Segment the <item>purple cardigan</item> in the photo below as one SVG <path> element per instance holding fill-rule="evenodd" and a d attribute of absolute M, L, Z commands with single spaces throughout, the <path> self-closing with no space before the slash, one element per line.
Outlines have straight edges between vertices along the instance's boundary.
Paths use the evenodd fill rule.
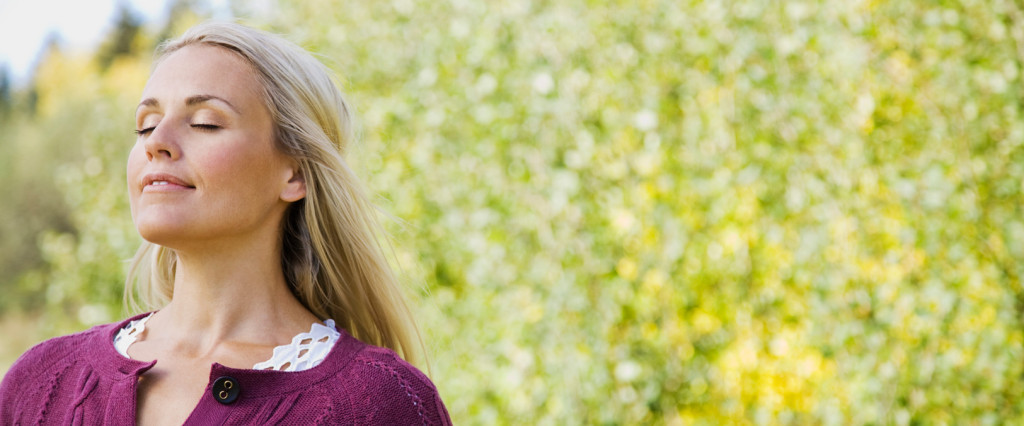
<path fill-rule="evenodd" d="M 213 363 L 207 388 L 186 422 L 190 425 L 223 424 L 333 424 L 450 425 L 451 421 L 435 387 L 426 376 L 391 351 L 365 344 L 339 329 L 341 336 L 322 364 L 305 371 L 291 372 L 236 369 Z M 23 354 L 7 373 L 0 385 L 0 425 L 23 424 L 88 424 L 127 425 L 135 423 L 136 391 L 139 376 L 157 363 L 131 360 L 120 355 L 113 346 L 114 334 L 128 322 L 142 315 L 121 322 L 98 326 L 86 331 L 45 341 Z"/>

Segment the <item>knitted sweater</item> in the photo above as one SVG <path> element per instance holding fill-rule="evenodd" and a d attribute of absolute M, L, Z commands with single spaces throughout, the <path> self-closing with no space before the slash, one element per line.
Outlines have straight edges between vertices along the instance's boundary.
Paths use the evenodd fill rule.
<path fill-rule="evenodd" d="M 190 425 L 225 424 L 339 424 L 450 425 L 451 421 L 435 387 L 426 376 L 391 351 L 362 343 L 341 329 L 341 336 L 321 365 L 298 372 L 238 369 L 212 364 L 207 389 L 185 423 Z M 135 423 L 136 391 L 139 376 L 154 366 L 157 361 L 143 362 L 122 357 L 113 347 L 113 336 L 128 322 L 142 315 L 122 322 L 98 326 L 83 332 L 46 341 L 24 353 L 10 369 L 0 385 L 0 425 L 25 424 L 88 424 L 127 425 Z"/>

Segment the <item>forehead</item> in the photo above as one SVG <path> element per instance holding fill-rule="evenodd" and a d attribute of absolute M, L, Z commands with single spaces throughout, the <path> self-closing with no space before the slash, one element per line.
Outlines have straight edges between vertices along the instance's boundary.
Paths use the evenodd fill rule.
<path fill-rule="evenodd" d="M 211 45 L 198 44 L 184 47 L 164 57 L 154 70 L 143 92 L 143 98 L 153 97 L 160 101 L 174 102 L 198 94 L 209 94 L 227 99 L 238 105 L 247 105 L 259 100 L 260 84 L 251 65 L 234 52 L 224 48 Z"/>

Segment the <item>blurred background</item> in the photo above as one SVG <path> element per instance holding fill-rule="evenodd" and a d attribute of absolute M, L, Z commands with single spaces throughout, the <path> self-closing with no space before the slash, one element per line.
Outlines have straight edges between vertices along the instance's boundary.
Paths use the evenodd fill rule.
<path fill-rule="evenodd" d="M 430 351 L 433 378 L 457 424 L 999 424 L 1024 422 L 1024 214 L 1024 81 L 1024 4 L 1001 0 L 906 1 L 470 0 L 337 1 L 240 0 L 234 1 L 111 2 L 95 42 L 78 45 L 60 35 L 28 40 L 41 46 L 33 66 L 22 74 L 7 66 L 0 73 L 0 373 L 30 346 L 46 338 L 126 317 L 121 298 L 126 264 L 139 242 L 127 209 L 124 163 L 134 139 L 133 116 L 157 43 L 208 17 L 233 18 L 286 36 L 316 53 L 339 74 L 360 119 L 362 141 L 350 159 L 387 213 L 399 263 Z M 25 22 L 5 0 L 6 22 Z"/>

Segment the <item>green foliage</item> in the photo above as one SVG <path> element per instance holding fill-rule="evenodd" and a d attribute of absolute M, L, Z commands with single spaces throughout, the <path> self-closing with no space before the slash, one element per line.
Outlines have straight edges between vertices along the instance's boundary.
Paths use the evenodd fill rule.
<path fill-rule="evenodd" d="M 6 146 L 11 152 L 10 169 L 5 169 L 9 181 L 3 188 L 14 188 L 10 198 L 16 201 L 0 211 L 11 218 L 3 221 L 12 233 L 5 235 L 3 249 L 21 252 L 9 258 L 13 269 L 23 266 L 33 267 L 32 255 L 38 256 L 45 262 L 46 268 L 31 270 L 15 280 L 6 276 L 3 285 L 14 294 L 42 300 L 45 305 L 72 314 L 87 324 L 119 317 L 118 305 L 124 273 L 122 262 L 140 241 L 131 224 L 125 195 L 124 160 L 133 140 L 131 117 L 149 67 L 140 61 L 112 61 L 105 73 L 101 73 L 89 58 L 65 54 L 53 48 L 37 71 L 32 111 L 21 111 L 8 121 L 12 126 L 3 126 L 14 143 Z M 26 241 L 39 250 L 24 250 Z"/>
<path fill-rule="evenodd" d="M 129 56 L 138 48 L 137 43 L 139 39 L 138 35 L 142 27 L 142 23 L 127 4 L 118 4 L 118 14 L 114 29 L 111 35 L 103 46 L 99 48 L 96 54 L 100 69 L 105 70 L 111 65 L 114 60 L 120 56 Z"/>
<path fill-rule="evenodd" d="M 458 423 L 778 423 L 843 424 L 1017 423 L 1024 417 L 1024 291 L 1020 279 L 1024 266 L 1024 125 L 1021 104 L 1024 10 L 1010 1 L 889 2 L 645 1 L 354 2 L 281 0 L 269 11 L 237 4 L 238 13 L 313 50 L 338 71 L 361 120 L 362 142 L 349 157 L 392 216 L 397 258 L 411 287 L 419 288 L 420 323 L 432 352 L 433 377 Z M 3 122 L 1 153 L 27 158 L 35 149 L 58 154 L 56 181 L 8 171 L 22 163 L 0 155 L 2 186 L 31 181 L 57 189 L 49 230 L 37 239 L 45 264 L 0 285 L 39 288 L 17 294 L 36 297 L 86 323 L 116 318 L 124 264 L 137 242 L 127 214 L 122 168 L 130 142 L 131 111 L 145 78 L 148 56 L 129 52 L 103 73 L 87 60 L 52 55 L 37 76 L 37 116 L 17 112 Z M 7 219 L 31 209 L 18 204 L 0 209 Z M 4 227 L 3 262 L 13 257 Z"/>

